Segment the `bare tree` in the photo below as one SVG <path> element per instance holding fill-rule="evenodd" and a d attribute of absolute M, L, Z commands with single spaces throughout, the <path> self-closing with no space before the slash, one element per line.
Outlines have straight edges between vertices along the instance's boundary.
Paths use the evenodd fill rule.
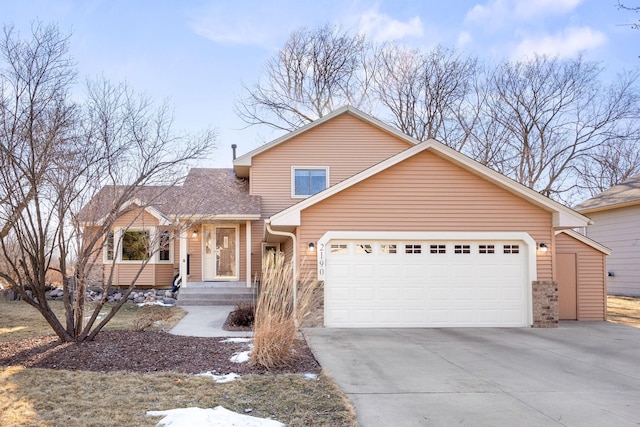
<path fill-rule="evenodd" d="M 86 104 L 70 102 L 69 92 L 76 75 L 73 62 L 68 57 L 69 38 L 61 35 L 56 27 L 34 24 L 30 40 L 24 40 L 10 27 L 5 28 L 0 47 L 2 71 L 0 75 L 0 156 L 3 172 L 0 176 L 0 248 L 4 263 L 0 276 L 20 294 L 21 298 L 40 312 L 62 341 L 80 341 L 93 338 L 120 308 L 121 304 L 114 306 L 104 320 L 95 324 L 106 299 L 106 295 L 95 307 L 85 323 L 85 290 L 97 257 L 115 221 L 130 210 L 128 203 L 144 185 L 164 183 L 170 185 L 180 178 L 186 161 L 200 157 L 208 152 L 214 136 L 210 131 L 194 137 L 174 135 L 171 129 L 172 116 L 166 105 L 158 108 L 148 99 L 137 95 L 125 85 L 113 85 L 103 80 L 88 84 Z M 46 299 L 47 274 L 57 270 L 63 279 L 65 319 L 60 321 Z M 112 190 L 105 200 L 109 208 L 92 217 L 90 209 L 82 209 L 105 185 Z M 112 281 L 107 280 L 104 286 L 107 291 Z M 140 265 L 139 275 L 148 260 Z M 128 291 L 134 288 L 135 278 Z"/>
<path fill-rule="evenodd" d="M 509 144 L 506 149 L 502 171 L 516 180 L 552 198 L 568 201 L 576 190 L 576 165 L 584 158 L 588 158 L 596 147 L 616 141 L 637 138 L 639 96 L 636 88 L 637 74 L 626 74 L 610 87 L 603 90 L 599 77 L 601 69 L 596 63 L 586 62 L 581 58 L 564 60 L 542 56 L 537 56 L 529 60 L 504 63 L 496 69 L 490 80 L 489 100 L 487 106 L 488 119 L 497 123 L 508 136 Z"/>
<path fill-rule="evenodd" d="M 471 120 L 464 115 L 474 115 L 475 110 L 472 101 L 473 82 L 478 70 L 477 60 L 473 58 L 462 58 L 453 51 L 442 47 L 438 47 L 426 53 L 418 50 L 411 50 L 395 45 L 387 45 L 377 52 L 375 62 L 375 89 L 376 97 L 391 114 L 391 123 L 403 132 L 421 141 L 433 138 L 459 150 L 463 147 L 467 139 L 466 130 L 462 123 Z"/>
<path fill-rule="evenodd" d="M 619 10 L 623 10 L 631 12 L 640 13 L 640 6 L 631 6 L 627 3 L 621 3 L 619 0 L 616 5 Z M 640 20 L 637 20 L 637 21 L 627 25 L 634 29 L 639 29 L 640 27 Z"/>
<path fill-rule="evenodd" d="M 366 101 L 371 81 L 371 74 L 367 67 L 367 52 L 370 47 L 362 35 L 350 35 L 336 27 L 326 25 L 316 29 L 303 28 L 292 33 L 282 49 L 266 63 L 265 78 L 252 87 L 244 86 L 246 95 L 235 104 L 238 115 L 249 125 L 266 124 L 277 129 L 291 131 L 327 114 L 336 108 L 348 104 L 362 107 Z"/>

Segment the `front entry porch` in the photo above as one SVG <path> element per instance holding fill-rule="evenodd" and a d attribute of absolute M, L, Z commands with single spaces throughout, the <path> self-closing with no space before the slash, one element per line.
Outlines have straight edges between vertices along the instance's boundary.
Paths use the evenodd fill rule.
<path fill-rule="evenodd" d="M 181 290 L 196 287 L 201 289 L 220 288 L 235 288 L 237 284 L 241 284 L 245 288 L 251 289 L 251 229 L 252 221 L 211 220 L 184 226 L 180 238 L 180 244 L 179 273 L 182 280 Z"/>

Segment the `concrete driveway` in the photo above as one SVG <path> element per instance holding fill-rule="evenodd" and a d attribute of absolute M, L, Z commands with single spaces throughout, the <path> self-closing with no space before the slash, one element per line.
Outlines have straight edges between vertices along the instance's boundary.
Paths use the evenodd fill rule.
<path fill-rule="evenodd" d="M 424 329 L 306 329 L 304 333 L 317 359 L 354 405 L 360 426 L 511 426 L 640 426 L 640 329 L 606 322 L 562 322 L 558 329 L 482 328 Z"/>

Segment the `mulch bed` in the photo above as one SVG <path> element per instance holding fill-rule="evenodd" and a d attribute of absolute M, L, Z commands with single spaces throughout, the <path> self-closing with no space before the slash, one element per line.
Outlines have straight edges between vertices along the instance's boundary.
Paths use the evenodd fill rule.
<path fill-rule="evenodd" d="M 80 344 L 70 343 L 62 343 L 54 336 L 35 337 L 12 342 L 5 342 L 0 345 L 0 366 L 16 365 L 37 368 L 93 371 L 98 372 L 125 371 L 140 373 L 163 372 L 174 372 L 194 374 L 212 371 L 220 375 L 234 372 L 238 374 L 293 373 L 320 373 L 320 367 L 303 339 L 298 339 L 295 348 L 296 361 L 290 366 L 271 371 L 253 366 L 249 363 L 234 363 L 229 360 L 235 354 L 249 349 L 248 343 L 238 343 L 224 342 L 225 338 L 208 338 L 176 336 L 165 332 L 103 331 L 97 335 L 96 340 Z"/>

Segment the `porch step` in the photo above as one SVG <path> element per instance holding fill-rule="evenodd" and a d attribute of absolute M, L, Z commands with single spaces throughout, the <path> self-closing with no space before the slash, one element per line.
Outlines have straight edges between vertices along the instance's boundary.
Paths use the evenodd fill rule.
<path fill-rule="evenodd" d="M 241 287 L 235 283 L 220 283 L 210 282 L 202 284 L 188 283 L 186 287 L 181 288 L 178 294 L 177 303 L 178 306 L 196 306 L 219 305 L 235 306 L 240 302 L 245 302 L 250 303 L 255 301 L 256 287 L 247 288 L 244 282 Z"/>

